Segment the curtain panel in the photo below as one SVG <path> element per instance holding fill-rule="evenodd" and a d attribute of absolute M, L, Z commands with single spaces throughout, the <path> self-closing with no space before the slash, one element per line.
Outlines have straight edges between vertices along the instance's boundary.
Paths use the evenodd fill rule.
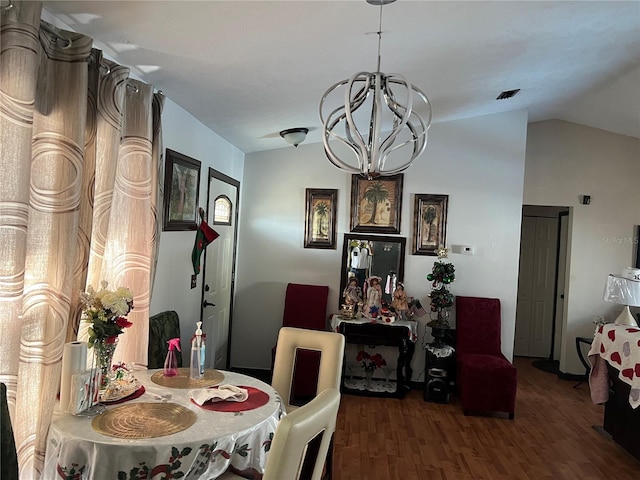
<path fill-rule="evenodd" d="M 38 478 L 43 464 L 47 433 L 59 390 L 62 354 L 65 342 L 85 337 L 78 296 L 89 284 L 97 288 L 104 279 L 112 287 L 127 286 L 134 294 L 134 309 L 128 317 L 134 325 L 123 333 L 115 359 L 147 365 L 149 303 L 159 237 L 158 207 L 161 193 L 158 172 L 162 172 L 160 120 L 164 97 L 147 84 L 130 78 L 128 69 L 102 58 L 101 52 L 92 48 L 92 39 L 81 34 L 60 30 L 40 20 L 41 2 L 14 2 L 0 5 L 0 172 L 0 332 L 0 382 L 7 384 L 9 408 L 18 452 L 21 479 Z"/>

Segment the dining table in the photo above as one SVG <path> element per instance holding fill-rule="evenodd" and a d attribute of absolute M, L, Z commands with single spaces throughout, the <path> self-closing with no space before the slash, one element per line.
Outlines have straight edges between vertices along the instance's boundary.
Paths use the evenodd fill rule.
<path fill-rule="evenodd" d="M 176 377 L 166 377 L 162 370 L 134 370 L 133 374 L 141 385 L 134 393 L 114 403 L 106 404 L 104 412 L 95 416 L 75 415 L 56 409 L 48 433 L 44 467 L 41 478 L 50 479 L 85 479 L 100 480 L 180 478 L 187 479 L 215 479 L 228 469 L 249 478 L 262 479 L 272 439 L 279 421 L 287 412 L 278 393 L 269 385 L 258 379 L 236 372 L 207 369 L 202 380 L 190 379 L 188 369 L 180 368 Z M 233 385 L 247 391 L 248 397 L 245 401 L 211 401 L 198 405 L 188 392 L 200 389 L 214 389 L 223 385 Z"/>

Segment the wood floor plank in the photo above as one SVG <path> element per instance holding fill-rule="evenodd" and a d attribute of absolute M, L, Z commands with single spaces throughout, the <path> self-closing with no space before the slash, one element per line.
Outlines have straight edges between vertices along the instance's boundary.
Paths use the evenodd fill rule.
<path fill-rule="evenodd" d="M 609 480 L 640 480 L 640 463 L 614 442 L 592 427 L 602 425 L 604 407 L 592 404 L 586 382 L 574 389 L 575 382 L 561 380 L 554 374 L 539 370 L 531 365 L 532 359 L 516 358 L 515 364 L 518 369 L 518 387 L 515 420 L 487 416 L 465 416 L 455 397 L 449 405 L 424 402 L 422 391 L 413 390 L 403 399 L 381 398 L 343 395 L 336 429 L 333 480 L 563 480 Z"/>

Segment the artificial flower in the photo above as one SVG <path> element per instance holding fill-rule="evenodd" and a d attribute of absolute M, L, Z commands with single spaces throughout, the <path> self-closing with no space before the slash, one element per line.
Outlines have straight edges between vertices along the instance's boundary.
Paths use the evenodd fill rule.
<path fill-rule="evenodd" d="M 362 362 L 362 366 L 365 371 L 369 372 L 373 372 L 376 368 L 380 368 L 387 365 L 386 360 L 382 357 L 380 353 L 372 355 L 365 351 L 360 351 L 356 357 L 356 361 Z"/>
<path fill-rule="evenodd" d="M 114 291 L 108 290 L 108 282 L 102 281 L 100 290 L 96 292 L 92 286 L 87 287 L 87 291 L 80 294 L 81 305 L 85 321 L 90 324 L 88 329 L 89 337 L 88 343 L 91 348 L 96 342 L 114 343 L 125 328 L 129 328 L 133 324 L 125 318 L 133 308 L 133 295 L 127 287 L 120 287 Z"/>

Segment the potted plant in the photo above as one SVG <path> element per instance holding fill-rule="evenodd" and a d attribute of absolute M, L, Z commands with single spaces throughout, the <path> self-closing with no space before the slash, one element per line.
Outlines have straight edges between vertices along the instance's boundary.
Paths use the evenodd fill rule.
<path fill-rule="evenodd" d="M 437 328 L 441 330 L 450 328 L 448 317 L 454 301 L 454 295 L 450 292 L 448 287 L 455 279 L 455 268 L 453 264 L 444 260 L 446 257 L 446 250 L 442 248 L 439 252 L 439 259 L 433 264 L 432 273 L 428 274 L 426 278 L 431 282 L 432 289 L 429 295 L 431 304 L 432 320 L 426 324 L 433 329 L 434 337 L 444 332 L 436 332 Z M 435 313 L 435 318 L 432 317 Z"/>

